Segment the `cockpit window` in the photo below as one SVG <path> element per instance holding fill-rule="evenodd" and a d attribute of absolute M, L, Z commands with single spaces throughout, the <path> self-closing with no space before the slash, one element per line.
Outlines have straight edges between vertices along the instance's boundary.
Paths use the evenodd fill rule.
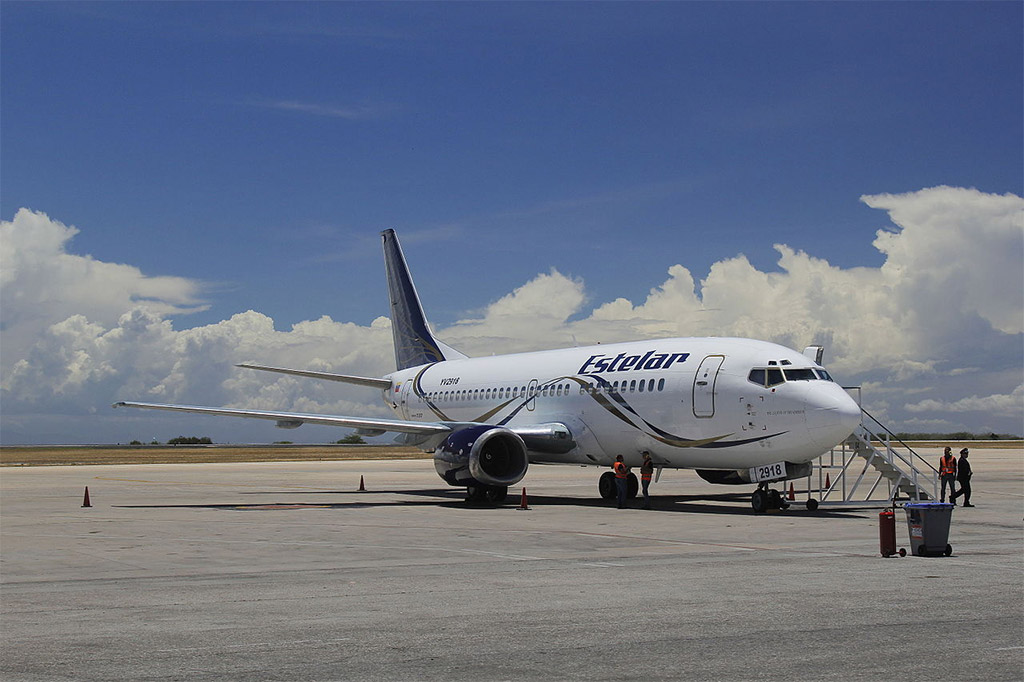
<path fill-rule="evenodd" d="M 748 380 L 755 384 L 765 387 L 770 387 L 784 383 L 783 372 L 776 367 L 770 367 L 768 368 L 758 368 L 752 369 L 748 375 Z"/>
<path fill-rule="evenodd" d="M 757 368 L 751 369 L 748 375 L 748 380 L 757 385 L 767 387 L 772 387 L 788 381 L 808 381 L 821 380 L 835 382 L 825 369 L 815 368 L 801 368 L 770 366 L 766 368 Z"/>

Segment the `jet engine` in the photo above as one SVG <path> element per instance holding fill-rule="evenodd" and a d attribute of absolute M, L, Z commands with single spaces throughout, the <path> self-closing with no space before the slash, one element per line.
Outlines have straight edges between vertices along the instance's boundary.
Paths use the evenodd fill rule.
<path fill-rule="evenodd" d="M 525 476 L 528 465 L 527 448 L 522 438 L 509 429 L 491 425 L 478 425 L 463 428 L 453 432 L 435 449 L 434 460 L 436 471 L 445 481 L 454 486 L 506 488 L 518 482 Z"/>

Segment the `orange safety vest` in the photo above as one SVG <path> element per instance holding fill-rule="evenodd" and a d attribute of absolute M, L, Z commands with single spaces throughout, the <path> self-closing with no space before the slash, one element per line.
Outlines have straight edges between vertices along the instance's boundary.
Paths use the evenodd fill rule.
<path fill-rule="evenodd" d="M 652 480 L 653 472 L 653 466 L 651 466 L 649 471 L 645 466 L 641 466 L 641 481 L 648 481 Z"/>
<path fill-rule="evenodd" d="M 616 461 L 613 465 L 613 469 L 615 473 L 616 478 L 624 479 L 627 478 L 627 469 L 624 463 Z"/>
<path fill-rule="evenodd" d="M 951 475 L 955 475 L 956 471 L 956 459 L 951 455 L 943 455 L 940 459 L 940 476 Z"/>

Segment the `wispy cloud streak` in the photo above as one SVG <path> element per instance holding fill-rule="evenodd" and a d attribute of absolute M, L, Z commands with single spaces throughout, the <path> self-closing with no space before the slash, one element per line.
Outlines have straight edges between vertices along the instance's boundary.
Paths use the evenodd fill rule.
<path fill-rule="evenodd" d="M 273 101 L 261 102 L 254 105 L 262 108 L 331 118 L 337 118 L 355 121 L 380 119 L 392 110 L 387 107 L 372 105 L 351 105 L 345 106 L 329 105 L 293 100 Z"/>

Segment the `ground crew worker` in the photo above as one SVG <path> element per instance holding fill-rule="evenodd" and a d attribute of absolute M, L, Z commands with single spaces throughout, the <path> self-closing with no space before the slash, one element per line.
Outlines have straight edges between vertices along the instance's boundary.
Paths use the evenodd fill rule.
<path fill-rule="evenodd" d="M 617 490 L 617 500 L 619 509 L 624 508 L 627 495 L 627 483 L 628 469 L 624 463 L 622 455 L 617 455 L 613 468 Z"/>
<path fill-rule="evenodd" d="M 939 473 L 941 482 L 941 494 L 940 501 L 945 502 L 947 484 L 949 486 L 949 490 L 951 502 L 953 501 L 953 494 L 955 490 L 955 486 L 957 467 L 957 463 L 956 459 L 951 453 L 951 449 L 948 445 L 944 450 L 944 454 L 940 459 Z"/>
<path fill-rule="evenodd" d="M 643 452 L 643 460 L 640 471 L 643 497 L 644 498 L 643 509 L 650 509 L 650 503 L 649 488 L 652 478 L 654 470 L 653 462 L 649 452 Z"/>
<path fill-rule="evenodd" d="M 960 496 L 964 496 L 964 507 L 973 507 L 970 501 L 971 497 L 971 485 L 970 480 L 972 476 L 972 471 L 968 459 L 969 452 L 967 448 L 963 448 L 960 452 L 960 457 L 957 466 L 957 480 L 960 484 L 960 489 L 951 496 L 951 502 L 955 503 L 955 499 Z"/>

